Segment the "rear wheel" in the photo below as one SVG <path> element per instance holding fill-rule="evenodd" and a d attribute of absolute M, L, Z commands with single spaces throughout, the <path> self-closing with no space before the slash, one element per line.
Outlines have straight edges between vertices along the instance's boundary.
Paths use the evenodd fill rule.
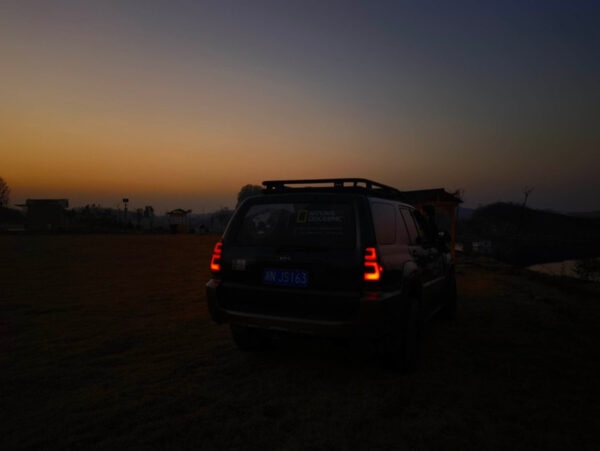
<path fill-rule="evenodd" d="M 267 348 L 270 340 L 258 329 L 232 324 L 231 327 L 232 336 L 237 348 L 243 351 L 258 351 Z"/>
<path fill-rule="evenodd" d="M 453 271 L 448 277 L 446 284 L 445 290 L 443 295 L 444 301 L 441 309 L 439 313 L 439 317 L 448 320 L 453 320 L 456 318 L 457 310 L 457 294 L 456 279 L 455 274 Z"/>
<path fill-rule="evenodd" d="M 411 372 L 415 370 L 420 356 L 421 335 L 422 325 L 420 310 L 420 304 L 418 298 L 410 298 L 406 300 L 404 308 L 396 314 L 392 314 L 393 322 L 390 326 L 384 339 L 383 348 L 383 355 L 385 364 L 394 369 L 398 369 L 404 372 Z"/>

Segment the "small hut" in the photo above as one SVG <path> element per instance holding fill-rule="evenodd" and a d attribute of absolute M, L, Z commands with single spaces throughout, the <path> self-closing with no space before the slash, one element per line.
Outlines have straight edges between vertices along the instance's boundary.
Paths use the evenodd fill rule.
<path fill-rule="evenodd" d="M 64 230 L 67 226 L 67 217 L 68 199 L 27 199 L 25 204 L 21 204 L 17 206 L 23 207 L 26 213 L 26 226 L 27 230 L 48 231 Z"/>
<path fill-rule="evenodd" d="M 456 210 L 458 206 L 462 201 L 458 195 L 458 192 L 452 193 L 447 192 L 444 188 L 409 191 L 403 191 L 403 193 L 410 204 L 423 213 L 426 207 L 429 206 L 435 208 L 436 222 L 442 230 L 446 229 L 450 232 L 451 240 L 451 253 L 454 258 L 455 252 L 456 218 Z"/>
<path fill-rule="evenodd" d="M 193 210 L 186 210 L 179 208 L 168 212 L 167 213 L 169 223 L 169 227 L 172 233 L 187 233 L 190 228 L 190 219 L 188 215 Z"/>

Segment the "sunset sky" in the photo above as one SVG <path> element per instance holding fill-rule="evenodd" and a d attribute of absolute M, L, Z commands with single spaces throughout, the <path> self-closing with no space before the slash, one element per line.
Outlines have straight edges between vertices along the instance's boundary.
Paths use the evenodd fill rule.
<path fill-rule="evenodd" d="M 0 2 L 0 175 L 10 184 L 12 204 L 43 197 L 69 198 L 72 207 L 94 202 L 113 208 L 126 196 L 134 208 L 153 204 L 159 213 L 178 207 L 201 211 L 234 204 L 241 185 L 279 178 L 366 177 L 406 190 L 439 187 L 464 190 L 467 207 L 500 200 L 521 202 L 523 186 L 534 186 L 530 205 L 563 211 L 600 210 L 600 2 L 506 1 L 499 2 L 305 1 L 18 1 Z"/>

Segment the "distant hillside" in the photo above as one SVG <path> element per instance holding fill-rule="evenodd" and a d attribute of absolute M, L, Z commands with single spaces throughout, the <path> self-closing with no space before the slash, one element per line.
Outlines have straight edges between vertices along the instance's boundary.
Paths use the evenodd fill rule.
<path fill-rule="evenodd" d="M 476 209 L 470 219 L 460 221 L 458 229 L 459 241 L 491 241 L 493 252 L 497 257 L 513 263 L 527 264 L 575 258 L 600 256 L 600 217 L 576 217 L 548 211 L 537 210 L 510 203 L 496 203 Z"/>
<path fill-rule="evenodd" d="M 600 210 L 596 211 L 582 212 L 571 212 L 567 213 L 567 215 L 575 217 L 583 217 L 600 218 Z"/>
<path fill-rule="evenodd" d="M 457 211 L 457 218 L 461 220 L 470 219 L 475 211 L 475 209 L 466 207 L 459 206 L 458 210 Z"/>

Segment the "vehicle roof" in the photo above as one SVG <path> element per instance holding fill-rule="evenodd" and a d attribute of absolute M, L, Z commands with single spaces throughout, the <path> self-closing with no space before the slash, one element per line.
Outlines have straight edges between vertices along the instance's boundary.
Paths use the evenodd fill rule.
<path fill-rule="evenodd" d="M 385 201 L 390 201 L 410 209 L 416 208 L 412 205 L 408 204 L 408 203 L 393 199 L 389 199 L 376 197 L 366 196 L 368 197 L 370 201 L 378 201 L 376 202 Z"/>
<path fill-rule="evenodd" d="M 401 191 L 390 186 L 364 178 L 334 178 L 330 179 L 311 179 L 289 180 L 272 180 L 263 182 L 264 188 L 263 193 L 267 195 L 290 193 L 327 193 L 334 194 L 351 193 L 398 201 L 408 205 L 408 201 Z"/>

